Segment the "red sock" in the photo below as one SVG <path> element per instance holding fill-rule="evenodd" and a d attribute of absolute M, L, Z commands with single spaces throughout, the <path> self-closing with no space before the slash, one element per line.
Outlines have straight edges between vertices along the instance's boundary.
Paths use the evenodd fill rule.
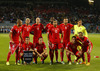
<path fill-rule="evenodd" d="M 50 59 L 53 63 L 54 53 L 53 51 L 49 51 Z"/>
<path fill-rule="evenodd" d="M 85 61 L 85 57 L 84 53 L 82 53 L 82 57 L 83 63 Z"/>
<path fill-rule="evenodd" d="M 67 55 L 68 61 L 72 62 L 71 61 L 71 55 Z"/>
<path fill-rule="evenodd" d="M 56 57 L 56 61 L 58 61 L 58 50 L 56 50 L 55 53 Z"/>
<path fill-rule="evenodd" d="M 91 55 L 87 53 L 88 62 L 90 62 Z"/>
<path fill-rule="evenodd" d="M 20 57 L 23 62 L 23 56 Z"/>
<path fill-rule="evenodd" d="M 82 57 L 76 57 L 78 58 L 74 61 L 77 61 Z"/>
<path fill-rule="evenodd" d="M 64 52 L 60 52 L 61 60 L 62 62 L 63 60 Z"/>
<path fill-rule="evenodd" d="M 11 55 L 11 52 L 8 52 L 7 59 L 7 61 L 8 63 Z"/>
<path fill-rule="evenodd" d="M 18 51 L 17 49 L 15 53 L 16 62 L 17 64 L 18 58 Z"/>
<path fill-rule="evenodd" d="M 18 60 L 20 60 L 20 51 L 18 51 Z"/>
<path fill-rule="evenodd" d="M 66 51 L 67 59 L 69 61 L 71 61 L 71 57 L 70 54 L 68 56 Z"/>
<path fill-rule="evenodd" d="M 41 60 L 45 60 L 47 57 L 47 55 L 42 56 L 45 58 L 43 59 Z"/>

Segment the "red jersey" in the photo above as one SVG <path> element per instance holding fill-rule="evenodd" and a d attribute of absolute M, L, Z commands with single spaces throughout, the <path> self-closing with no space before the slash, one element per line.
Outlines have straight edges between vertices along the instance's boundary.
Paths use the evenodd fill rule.
<path fill-rule="evenodd" d="M 43 24 L 40 23 L 39 25 L 35 23 L 35 24 L 32 25 L 31 30 L 32 31 L 34 31 L 34 39 L 33 37 L 34 41 L 33 39 L 34 43 L 36 43 L 38 42 L 38 38 L 41 37 L 42 37 L 42 30 L 44 30 L 44 28 Z"/>
<path fill-rule="evenodd" d="M 78 38 L 80 37 L 75 38 L 80 41 L 82 45 L 82 50 L 83 52 L 87 52 L 87 51 L 89 48 L 89 43 L 91 46 L 90 50 L 91 49 L 92 51 L 93 45 L 92 43 L 87 37 L 83 36 L 83 39 Z"/>
<path fill-rule="evenodd" d="M 22 48 L 23 46 L 24 51 L 30 51 L 28 50 L 33 49 L 33 45 L 30 41 L 29 44 L 23 43 Z"/>
<path fill-rule="evenodd" d="M 19 38 L 21 31 L 21 27 L 17 27 L 17 25 L 13 26 L 11 30 L 9 31 L 13 33 L 12 34 L 11 37 L 12 35 L 12 39 L 16 45 L 17 44 L 19 43 Z"/>
<path fill-rule="evenodd" d="M 29 24 L 28 27 L 25 23 L 23 26 L 22 24 L 22 35 L 24 42 L 25 40 L 25 39 L 27 36 L 28 38 L 30 33 L 31 27 Z"/>
<path fill-rule="evenodd" d="M 73 26 L 73 25 L 69 23 L 66 25 L 62 23 L 61 25 L 60 23 L 60 28 L 61 28 L 63 35 L 64 33 L 63 37 L 63 41 L 64 43 L 68 43 L 70 41 L 70 37 L 71 29 Z"/>
<path fill-rule="evenodd" d="M 42 44 L 36 43 L 36 47 L 35 50 L 36 48 L 38 52 L 41 53 L 42 53 L 44 49 L 47 49 L 45 43 L 43 41 Z"/>
<path fill-rule="evenodd" d="M 83 36 L 83 39 L 81 39 L 78 37 L 75 39 L 81 41 L 83 46 L 81 47 L 85 47 L 89 46 L 90 42 L 91 43 L 87 37 Z"/>
<path fill-rule="evenodd" d="M 77 45 L 78 46 L 81 44 L 77 42 L 73 44 L 72 42 L 69 42 L 66 47 L 66 49 L 67 49 L 73 52 L 78 51 L 77 49 Z"/>
<path fill-rule="evenodd" d="M 50 24 L 47 24 L 45 28 L 46 32 L 48 32 L 52 26 L 52 24 L 48 23 Z M 49 34 L 49 38 L 50 42 L 52 37 L 51 36 L 53 35 Z"/>
<path fill-rule="evenodd" d="M 52 26 L 49 31 L 48 33 L 53 35 L 51 36 L 52 38 L 51 42 L 54 43 L 59 43 L 60 41 L 60 34 L 59 34 L 61 31 L 58 25 L 57 27 Z"/>

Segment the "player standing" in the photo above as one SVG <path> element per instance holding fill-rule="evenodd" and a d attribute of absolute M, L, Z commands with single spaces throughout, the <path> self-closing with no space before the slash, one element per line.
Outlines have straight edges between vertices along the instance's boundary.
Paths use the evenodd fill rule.
<path fill-rule="evenodd" d="M 82 42 L 82 53 L 83 57 L 82 60 L 83 58 L 83 63 L 81 64 L 85 64 L 87 65 L 87 66 L 90 65 L 90 61 L 91 55 L 90 54 L 92 50 L 93 46 L 92 42 L 86 37 L 82 35 L 84 34 L 81 32 L 79 32 L 79 39 L 77 36 L 77 40 L 78 40 Z M 86 52 L 87 53 L 88 63 L 87 64 L 86 63 L 84 53 Z"/>
<path fill-rule="evenodd" d="M 21 64 L 17 63 L 19 56 L 18 52 L 19 50 L 19 41 L 21 37 L 22 39 L 21 32 L 21 27 L 22 23 L 20 19 L 17 20 L 17 25 L 14 25 L 11 30 L 9 34 L 10 39 L 9 52 L 8 52 L 6 65 L 10 65 L 9 61 L 11 54 L 14 54 L 12 53 L 16 52 L 15 58 L 16 56 L 16 62 L 14 63 L 19 65 Z M 20 38 L 19 39 L 19 37 L 20 37 Z"/>
<path fill-rule="evenodd" d="M 46 25 L 45 30 L 47 33 L 53 25 L 53 23 L 54 17 L 51 17 L 50 19 L 50 23 Z M 52 34 L 49 34 L 48 38 L 50 42 L 48 42 L 48 44 L 49 48 L 52 46 L 51 40 L 52 38 Z M 55 51 L 56 61 L 58 64 L 58 50 L 56 49 Z M 51 50 L 49 49 L 49 56 L 51 54 Z"/>
<path fill-rule="evenodd" d="M 48 42 L 53 44 L 51 44 L 52 46 L 50 48 L 50 53 L 51 51 L 50 56 L 50 61 L 51 59 L 50 65 L 53 64 L 54 50 L 63 48 L 63 44 L 62 46 L 61 41 L 59 33 L 61 33 L 61 31 L 58 25 L 57 24 L 57 20 L 54 20 L 53 23 L 53 25 L 48 32 Z M 52 34 L 51 42 L 49 39 L 49 34 Z M 61 50 L 60 49 L 60 51 L 61 51 Z"/>
<path fill-rule="evenodd" d="M 36 19 L 36 23 L 32 25 L 31 30 L 32 32 L 33 30 L 34 34 L 33 41 L 35 47 L 36 43 L 38 43 L 39 36 L 40 37 L 42 37 L 42 32 L 44 29 L 43 23 L 42 25 L 40 22 L 40 18 L 38 16 Z"/>
<path fill-rule="evenodd" d="M 70 43 L 70 38 L 71 28 L 73 28 L 73 25 L 69 23 L 68 22 L 68 18 L 64 18 L 63 23 L 59 25 L 61 26 L 60 27 L 62 31 L 61 39 L 62 37 L 61 43 L 62 41 L 63 45 L 64 49 L 63 47 L 61 54 L 60 52 L 61 58 L 61 63 L 65 63 L 63 61 L 64 51 L 65 46 L 66 48 L 66 43 L 67 45 L 69 41 Z M 68 56 L 67 57 L 68 59 Z"/>
<path fill-rule="evenodd" d="M 74 35 L 77 36 L 78 36 L 78 32 L 82 32 L 84 35 L 84 36 L 88 37 L 88 34 L 85 27 L 82 25 L 82 20 L 80 19 L 79 18 L 78 23 L 77 25 L 74 25 Z"/>
<path fill-rule="evenodd" d="M 37 57 L 41 57 L 40 58 L 42 59 L 42 64 L 44 64 L 44 60 L 47 58 L 48 54 L 47 53 L 47 49 L 45 43 L 44 44 L 43 39 L 44 38 L 40 37 L 39 36 L 38 43 L 36 43 L 35 51 L 37 55 L 35 56 L 38 56 L 35 58 L 35 63 L 37 64 Z"/>
<path fill-rule="evenodd" d="M 22 37 L 25 42 L 25 38 L 28 37 L 29 37 L 30 32 L 31 28 L 30 24 L 29 26 L 30 22 L 30 19 L 28 18 L 26 18 L 26 22 L 25 20 L 26 24 L 23 24 L 22 27 Z M 23 42 L 22 41 L 22 43 L 23 43 Z"/>

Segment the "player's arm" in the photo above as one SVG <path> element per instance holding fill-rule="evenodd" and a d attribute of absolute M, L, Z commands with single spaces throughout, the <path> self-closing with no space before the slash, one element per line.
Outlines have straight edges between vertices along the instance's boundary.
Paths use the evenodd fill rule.
<path fill-rule="evenodd" d="M 51 27 L 50 29 L 47 33 L 48 44 L 49 42 L 50 44 L 49 35 L 50 33 L 51 35 Z"/>
<path fill-rule="evenodd" d="M 24 41 L 22 37 L 22 33 L 20 33 L 20 37 L 24 43 Z"/>
<path fill-rule="evenodd" d="M 12 32 L 10 30 L 9 37 L 11 42 L 14 43 L 12 39 Z"/>
<path fill-rule="evenodd" d="M 42 23 L 41 25 L 42 29 L 42 33 L 46 32 L 45 31 L 44 25 Z"/>
<path fill-rule="evenodd" d="M 86 28 L 85 28 L 83 32 L 84 32 L 85 36 L 88 37 L 88 34 Z"/>
<path fill-rule="evenodd" d="M 75 54 L 67 49 L 66 50 L 67 54 L 71 54 L 73 55 Z"/>
<path fill-rule="evenodd" d="M 70 45 L 68 44 L 67 43 L 66 49 L 65 49 L 67 53 L 67 54 L 71 54 L 73 55 L 75 54 L 68 49 L 69 47 L 70 49 Z"/>
<path fill-rule="evenodd" d="M 32 25 L 30 30 L 30 34 L 34 35 L 34 25 Z"/>
<path fill-rule="evenodd" d="M 47 49 L 43 49 L 45 50 L 40 54 L 42 55 L 46 53 L 47 53 Z"/>
<path fill-rule="evenodd" d="M 39 57 L 40 55 L 40 54 L 35 47 L 35 52 L 36 52 Z"/>
<path fill-rule="evenodd" d="M 45 43 L 43 47 L 45 48 L 43 48 L 43 52 L 40 54 L 42 55 L 46 53 L 47 53 L 47 49 Z"/>
<path fill-rule="evenodd" d="M 45 29 L 46 33 L 48 28 L 47 26 L 49 25 L 46 25 Z"/>
<path fill-rule="evenodd" d="M 61 36 L 62 34 L 61 43 L 63 43 L 64 32 L 62 30 L 62 33 Z"/>

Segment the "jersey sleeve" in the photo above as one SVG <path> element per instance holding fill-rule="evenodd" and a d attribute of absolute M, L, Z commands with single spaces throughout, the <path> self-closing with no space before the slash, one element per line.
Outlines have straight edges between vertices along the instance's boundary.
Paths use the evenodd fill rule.
<path fill-rule="evenodd" d="M 11 32 L 13 32 L 15 28 L 14 26 L 13 26 L 10 31 Z"/>
<path fill-rule="evenodd" d="M 69 49 L 70 44 L 69 43 L 66 45 L 66 49 Z"/>
<path fill-rule="evenodd" d="M 45 28 L 46 33 L 48 29 L 48 23 Z"/>
<path fill-rule="evenodd" d="M 60 33 L 62 33 L 62 29 L 60 28 L 60 24 L 59 27 Z"/>
<path fill-rule="evenodd" d="M 25 51 L 25 44 L 23 44 L 22 47 Z"/>
<path fill-rule="evenodd" d="M 43 43 L 43 48 L 46 49 L 47 49 L 45 43 Z"/>
<path fill-rule="evenodd" d="M 44 29 L 44 25 L 42 24 L 41 24 L 41 29 L 45 30 Z"/>
<path fill-rule="evenodd" d="M 47 34 L 50 34 L 51 32 L 52 26 L 48 32 L 47 30 Z"/>
<path fill-rule="evenodd" d="M 88 34 L 86 28 L 84 26 L 84 32 L 83 30 L 85 37 L 88 37 Z"/>
<path fill-rule="evenodd" d="M 77 35 L 77 29 L 75 24 L 74 27 L 74 35 Z"/>
<path fill-rule="evenodd" d="M 34 31 L 34 23 L 31 27 L 30 32 Z"/>
<path fill-rule="evenodd" d="M 71 29 L 73 27 L 75 26 L 73 24 L 69 24 Z"/>
<path fill-rule="evenodd" d="M 31 49 L 34 49 L 34 47 L 32 43 L 31 44 Z"/>

